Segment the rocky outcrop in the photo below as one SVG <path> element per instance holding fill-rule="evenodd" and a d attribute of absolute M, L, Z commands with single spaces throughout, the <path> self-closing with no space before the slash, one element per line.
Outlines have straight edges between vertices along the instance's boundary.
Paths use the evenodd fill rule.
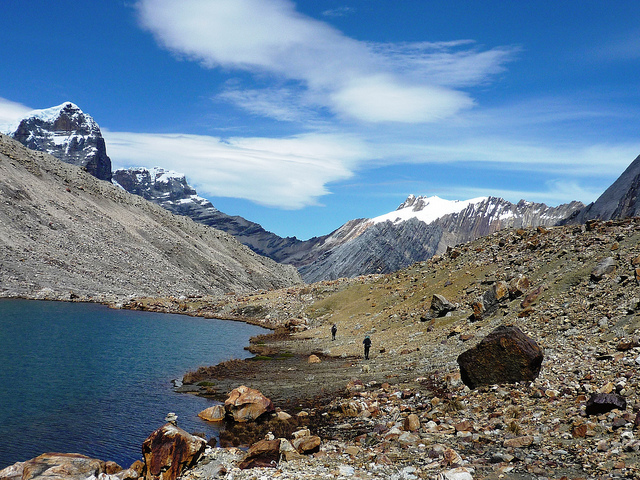
<path fill-rule="evenodd" d="M 274 412 L 275 408 L 272 401 L 263 395 L 258 391 L 245 386 L 241 386 L 231 391 L 225 403 L 225 408 L 228 414 L 234 421 L 243 423 L 254 421 L 265 414 Z"/>
<path fill-rule="evenodd" d="M 458 307 L 443 296 L 438 294 L 434 294 L 431 301 L 430 310 L 430 314 L 435 317 L 443 317 L 448 313 L 453 311 Z"/>
<path fill-rule="evenodd" d="M 621 219 L 640 215 L 640 156 L 638 156 L 612 185 L 594 202 L 576 212 L 563 222 L 563 224 L 576 224 L 583 223 L 593 219 L 602 220 Z"/>
<path fill-rule="evenodd" d="M 270 259 L 259 256 L 226 233 L 198 224 L 187 218 L 173 215 L 160 207 L 90 175 L 78 167 L 64 163 L 47 154 L 30 150 L 8 136 L 0 136 L 0 190 L 3 201 L 0 208 L 0 295 L 73 300 L 103 300 L 116 302 L 121 297 L 200 295 L 222 296 L 229 292 L 244 292 L 289 286 L 301 281 L 294 267 L 280 265 Z"/>
<path fill-rule="evenodd" d="M 543 355 L 542 351 L 535 341 L 523 333 L 519 328 L 511 326 L 502 326 L 497 328 L 488 335 L 475 347 L 460 354 L 457 360 L 460 367 L 461 378 L 465 385 L 474 388 L 483 385 L 490 385 L 534 380 L 538 375 L 542 365 Z"/>
<path fill-rule="evenodd" d="M 0 471 L 0 478 L 4 480 L 55 480 L 63 478 L 69 480 L 84 480 L 88 478 L 97 478 L 100 474 L 115 473 L 114 471 L 107 472 L 107 467 L 104 461 L 93 459 L 83 455 L 71 453 L 45 453 L 33 459 L 23 462 L 16 463 L 12 466 Z"/>
<path fill-rule="evenodd" d="M 20 122 L 18 126 L 10 135 L 28 148 L 49 153 L 63 162 L 82 167 L 93 176 L 102 180 L 111 181 L 111 161 L 106 152 L 106 146 L 99 127 L 92 117 L 84 113 L 74 103 L 66 102 L 58 106 L 43 110 L 37 110 L 32 112 Z"/>
<path fill-rule="evenodd" d="M 195 465 L 205 451 L 206 443 L 204 439 L 192 435 L 171 423 L 167 423 L 152 433 L 144 442 L 142 446 L 142 451 L 145 462 L 145 480 L 174 480 L 181 475 L 184 470 Z"/>

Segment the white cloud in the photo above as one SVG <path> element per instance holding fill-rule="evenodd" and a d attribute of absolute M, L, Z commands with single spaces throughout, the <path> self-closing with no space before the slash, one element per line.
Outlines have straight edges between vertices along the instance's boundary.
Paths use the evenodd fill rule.
<path fill-rule="evenodd" d="M 435 86 L 406 86 L 400 85 L 391 78 L 380 75 L 348 82 L 331 96 L 337 112 L 368 122 L 380 122 L 387 121 L 413 123 L 431 122 L 452 115 L 458 111 L 472 106 L 473 102 L 468 96 L 460 92 Z"/>
<path fill-rule="evenodd" d="M 318 105 L 348 118 L 368 122 L 431 122 L 451 115 L 474 104 L 467 94 L 451 88 L 480 83 L 501 70 L 505 62 L 512 58 L 513 49 L 501 48 L 482 52 L 472 46 L 465 50 L 461 50 L 469 41 L 429 44 L 376 45 L 353 40 L 325 23 L 300 14 L 290 0 L 218 0 L 214 2 L 202 0 L 141 0 L 138 5 L 141 24 L 153 33 L 159 43 L 175 53 L 200 62 L 205 66 L 238 69 L 300 82 Z M 263 113 L 271 113 L 277 118 L 282 118 L 282 111 L 263 109 Z M 245 107 L 247 103 L 236 91 L 235 98 Z"/>
<path fill-rule="evenodd" d="M 318 198 L 330 193 L 326 184 L 348 178 L 353 175 L 353 170 L 370 155 L 362 142 L 347 136 L 311 134 L 279 139 L 257 138 L 239 138 L 223 139 L 205 136 L 173 134 L 143 134 L 103 131 L 108 147 L 108 153 L 116 167 L 140 166 L 152 167 L 157 165 L 186 174 L 189 182 L 204 196 L 213 196 L 243 198 L 266 206 L 295 209 L 318 204 Z"/>
<path fill-rule="evenodd" d="M 505 64 L 513 60 L 520 50 L 517 46 L 499 47 L 484 51 L 480 50 L 471 39 L 446 42 L 381 43 L 373 43 L 369 46 L 385 67 L 415 80 L 425 82 L 452 87 L 462 87 L 476 85 L 487 82 L 494 76 L 505 71 Z"/>
<path fill-rule="evenodd" d="M 12 133 L 17 128 L 17 124 L 26 114 L 32 110 L 32 109 L 21 104 L 2 98 L 0 98 L 0 133 Z"/>
<path fill-rule="evenodd" d="M 461 136 L 454 142 L 433 140 L 420 143 L 397 143 L 393 144 L 381 143 L 370 148 L 379 153 L 379 157 L 389 159 L 395 163 L 401 163 L 400 158 L 404 158 L 407 163 L 443 164 L 450 163 L 458 163 L 481 164 L 486 171 L 503 169 L 511 171 L 532 172 L 542 172 L 551 175 L 561 175 L 576 179 L 581 178 L 595 178 L 605 176 L 617 178 L 640 152 L 640 142 L 612 144 L 597 143 L 553 144 L 542 145 L 506 137 L 497 137 L 485 136 L 481 138 L 470 136 Z"/>
<path fill-rule="evenodd" d="M 242 89 L 235 87 L 228 88 L 223 92 L 215 97 L 216 100 L 228 101 L 233 103 L 250 113 L 282 121 L 293 122 L 312 121 L 316 116 L 312 107 L 299 91 L 288 88 L 256 89 Z"/>

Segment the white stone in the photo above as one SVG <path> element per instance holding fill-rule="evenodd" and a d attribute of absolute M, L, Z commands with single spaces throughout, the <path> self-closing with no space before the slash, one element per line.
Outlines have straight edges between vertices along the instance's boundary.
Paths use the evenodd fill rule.
<path fill-rule="evenodd" d="M 355 473 L 355 468 L 351 466 L 347 465 L 341 465 L 338 467 L 339 473 L 340 475 L 349 476 L 353 476 Z"/>
<path fill-rule="evenodd" d="M 444 472 L 438 475 L 437 480 L 474 480 L 470 472 L 467 468 L 463 467 L 458 467 Z"/>

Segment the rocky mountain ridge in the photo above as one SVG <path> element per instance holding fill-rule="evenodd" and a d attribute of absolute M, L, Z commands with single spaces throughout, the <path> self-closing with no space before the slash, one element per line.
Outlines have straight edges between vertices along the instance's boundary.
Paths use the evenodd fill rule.
<path fill-rule="evenodd" d="M 442 200 L 436 197 L 418 197 L 411 195 L 393 212 L 371 219 L 353 219 L 328 235 L 304 241 L 293 238 L 283 238 L 265 230 L 259 225 L 239 217 L 228 216 L 200 197 L 181 174 L 168 174 L 162 169 L 135 168 L 114 171 L 114 180 L 126 190 L 144 197 L 177 214 L 186 215 L 201 223 L 226 231 L 254 250 L 279 262 L 296 266 L 306 282 L 310 282 L 375 273 L 389 273 L 442 252 L 448 247 L 509 227 L 552 226 L 584 206 L 579 202 L 552 207 L 523 200 L 516 204 L 494 197 L 484 197 L 463 202 Z"/>
<path fill-rule="evenodd" d="M 218 210 L 207 200 L 199 196 L 194 188 L 188 184 L 184 174 L 167 171 L 159 167 L 151 169 L 139 167 L 126 169 L 118 169 L 113 172 L 113 181 L 127 191 L 140 196 L 159 205 L 175 214 L 187 216 L 198 222 L 227 232 L 257 253 L 281 263 L 296 265 L 300 262 L 299 257 L 321 240 L 317 237 L 303 242 L 294 237 L 284 238 L 266 230 L 261 226 L 242 217 L 228 215 Z"/>
<path fill-rule="evenodd" d="M 268 258 L 259 256 L 226 233 L 199 224 L 186 217 L 174 215 L 158 206 L 91 175 L 82 168 L 64 163 L 48 154 L 28 149 L 18 142 L 2 135 L 0 139 L 0 189 L 2 201 L 0 207 L 0 296 L 107 301 L 127 299 L 132 295 L 204 295 L 221 296 L 228 292 L 275 288 L 300 283 L 300 277 L 293 267 L 281 265 Z"/>
<path fill-rule="evenodd" d="M 339 232 L 350 241 L 337 241 L 312 263 L 298 268 L 306 282 L 311 282 L 326 279 L 335 279 L 343 276 L 352 277 L 356 274 L 390 273 L 444 252 L 448 248 L 492 233 L 505 228 L 552 226 L 583 206 L 579 201 L 554 207 L 522 200 L 517 205 L 498 197 L 487 197 L 465 202 L 451 202 L 454 213 L 446 213 L 446 208 L 438 213 L 430 212 L 423 216 L 434 219 L 426 224 L 419 216 L 434 197 L 420 197 L 410 196 L 395 212 L 370 220 L 362 220 L 352 223 L 347 231 Z M 332 238 L 331 234 L 322 245 L 327 246 Z"/>
<path fill-rule="evenodd" d="M 66 102 L 58 106 L 42 110 L 35 110 L 22 120 L 16 128 L 7 133 L 29 149 L 46 152 L 67 163 L 85 168 L 92 175 L 102 180 L 111 181 L 111 161 L 106 152 L 106 146 L 99 127 L 92 117 L 80 110 L 78 106 L 70 102 Z"/>
<path fill-rule="evenodd" d="M 573 224 L 584 223 L 589 220 L 595 219 L 602 220 L 607 220 L 634 217 L 640 215 L 640 156 L 638 156 L 611 186 L 594 202 L 588 205 L 568 218 L 562 223 Z"/>

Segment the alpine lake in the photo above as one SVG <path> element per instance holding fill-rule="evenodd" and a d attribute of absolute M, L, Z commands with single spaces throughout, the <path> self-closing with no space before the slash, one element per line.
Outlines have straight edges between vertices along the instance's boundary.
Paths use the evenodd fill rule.
<path fill-rule="evenodd" d="M 174 381 L 180 381 L 186 372 L 234 358 L 246 358 L 251 355 L 244 349 L 252 336 L 268 332 L 263 328 L 238 322 L 167 314 L 113 309 L 97 304 L 5 299 L 0 299 L 0 469 L 47 452 L 79 453 L 106 461 L 111 460 L 126 468 L 140 458 L 142 442 L 155 430 L 164 424 L 167 413 L 176 412 L 179 426 L 189 432 L 203 432 L 209 437 L 218 435 L 217 426 L 197 418 L 197 413 L 216 403 L 210 399 L 174 392 Z"/>

